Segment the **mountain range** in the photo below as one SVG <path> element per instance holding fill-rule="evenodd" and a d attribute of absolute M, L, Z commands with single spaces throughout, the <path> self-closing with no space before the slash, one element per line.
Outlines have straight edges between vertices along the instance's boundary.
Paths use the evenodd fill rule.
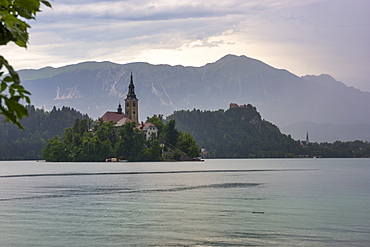
<path fill-rule="evenodd" d="M 317 142 L 340 140 L 344 141 L 357 139 L 370 140 L 370 93 L 361 91 L 355 88 L 347 86 L 328 75 L 315 76 L 311 75 L 300 77 L 295 75 L 284 69 L 277 69 L 257 60 L 244 56 L 226 55 L 217 61 L 200 67 L 193 67 L 162 65 L 157 65 L 141 62 L 122 64 L 118 64 L 110 62 L 87 62 L 56 68 L 48 67 L 36 70 L 32 69 L 19 71 L 23 85 L 32 93 L 31 100 L 34 105 L 50 110 L 54 106 L 69 106 L 88 114 L 95 119 L 101 116 L 107 111 L 114 111 L 117 107 L 126 98 L 131 72 L 133 75 L 136 94 L 139 100 L 140 121 L 149 116 L 160 114 L 167 116 L 177 110 L 189 109 L 215 110 L 228 108 L 230 103 L 245 104 L 251 104 L 257 108 L 263 118 L 279 126 L 282 131 L 296 139 L 304 139 L 308 130 L 311 141 Z"/>

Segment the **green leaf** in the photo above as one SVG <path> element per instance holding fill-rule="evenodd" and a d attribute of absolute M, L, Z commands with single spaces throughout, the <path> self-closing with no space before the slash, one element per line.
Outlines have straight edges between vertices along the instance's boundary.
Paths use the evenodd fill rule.
<path fill-rule="evenodd" d="M 7 85 L 4 81 L 2 81 L 0 89 L 0 92 L 2 92 L 6 89 Z"/>
<path fill-rule="evenodd" d="M 41 0 L 42 3 L 46 6 L 52 8 L 52 6 L 49 2 L 45 0 Z"/>
<path fill-rule="evenodd" d="M 10 76 L 6 76 L 3 80 L 4 83 L 13 82 L 13 78 Z"/>
<path fill-rule="evenodd" d="M 52 7 L 48 0 L 0 0 L 0 45 L 6 45 L 7 43 L 12 42 L 21 47 L 27 47 L 27 43 L 29 39 L 28 29 L 30 26 L 23 20 L 35 19 L 37 12 L 40 12 L 40 5 L 42 4 L 48 7 Z M 9 73 L 2 80 L 0 86 L 0 93 L 5 91 L 8 95 L 4 94 L 0 94 L 0 114 L 4 115 L 6 121 L 10 121 L 16 124 L 21 130 L 23 128 L 19 121 L 24 116 L 28 116 L 27 108 L 18 101 L 24 100 L 30 105 L 30 99 L 27 95 L 31 93 L 24 89 L 24 87 L 20 85 L 20 79 L 18 74 L 3 56 L 0 56 L 0 69 L 2 70 L 4 66 Z M 0 71 L 0 75 L 1 77 L 5 72 Z"/>
<path fill-rule="evenodd" d="M 13 96 L 14 96 L 15 92 L 16 91 L 12 88 L 10 86 L 8 90 L 10 95 Z"/>

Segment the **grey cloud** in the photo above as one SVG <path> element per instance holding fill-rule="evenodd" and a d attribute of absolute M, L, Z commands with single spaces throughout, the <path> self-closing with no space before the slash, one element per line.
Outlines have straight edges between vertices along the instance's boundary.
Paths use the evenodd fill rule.
<path fill-rule="evenodd" d="M 296 1 L 273 1 L 267 0 L 263 1 L 255 0 L 246 1 L 242 0 L 218 1 L 211 1 L 207 0 L 199 1 L 155 1 L 147 0 L 125 1 L 97 1 L 93 2 L 79 1 L 64 1 L 55 2 L 54 12 L 47 11 L 49 14 L 55 17 L 55 15 L 68 17 L 70 16 L 84 18 L 91 18 L 104 19 L 108 18 L 116 20 L 140 21 L 157 20 L 184 19 L 191 18 L 220 17 L 230 15 L 244 15 L 250 13 L 259 12 L 273 8 L 279 8 L 286 4 L 291 4 Z"/>
<path fill-rule="evenodd" d="M 180 1 L 166 0 L 105 1 L 99 0 L 54 0 L 52 10 L 46 8 L 31 25 L 31 46 L 36 45 L 46 54 L 60 58 L 76 60 L 96 60 L 114 54 L 140 53 L 148 49 L 156 49 L 177 50 L 183 47 L 189 48 L 214 47 L 230 45 L 234 42 L 222 37 L 215 40 L 211 38 L 228 32 L 239 38 L 236 42 L 247 44 L 259 44 L 275 50 L 268 51 L 273 56 L 280 56 L 279 59 L 296 60 L 296 64 L 304 64 L 308 74 L 311 68 L 320 67 L 321 73 L 331 73 L 343 76 L 338 80 L 349 80 L 353 78 L 364 85 L 367 80 L 370 52 L 368 45 L 370 41 L 370 33 L 368 32 L 370 1 L 328 0 L 230 0 L 226 1 L 204 0 L 199 1 L 184 0 Z"/>

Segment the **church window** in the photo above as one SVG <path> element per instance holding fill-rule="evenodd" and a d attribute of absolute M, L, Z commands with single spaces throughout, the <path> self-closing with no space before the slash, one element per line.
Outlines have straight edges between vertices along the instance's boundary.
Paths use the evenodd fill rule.
<path fill-rule="evenodd" d="M 135 102 L 133 102 L 133 107 L 135 107 Z"/>

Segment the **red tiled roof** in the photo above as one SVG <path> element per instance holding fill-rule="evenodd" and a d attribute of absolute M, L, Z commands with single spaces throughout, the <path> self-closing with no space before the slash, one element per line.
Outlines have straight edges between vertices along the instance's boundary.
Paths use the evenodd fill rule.
<path fill-rule="evenodd" d="M 103 122 L 107 122 L 112 121 L 117 123 L 120 120 L 125 117 L 125 114 L 124 113 L 120 114 L 116 112 L 111 112 L 107 111 L 101 118 L 102 118 Z"/>
<path fill-rule="evenodd" d="M 147 130 L 150 126 L 154 126 L 155 128 L 155 125 L 151 123 L 144 123 L 139 125 L 136 127 L 140 130 L 144 130 L 143 131 Z"/>
<path fill-rule="evenodd" d="M 129 122 L 134 122 L 130 119 L 125 117 L 121 119 L 120 119 L 115 126 L 118 127 L 122 126 L 123 125 L 124 125 Z"/>

